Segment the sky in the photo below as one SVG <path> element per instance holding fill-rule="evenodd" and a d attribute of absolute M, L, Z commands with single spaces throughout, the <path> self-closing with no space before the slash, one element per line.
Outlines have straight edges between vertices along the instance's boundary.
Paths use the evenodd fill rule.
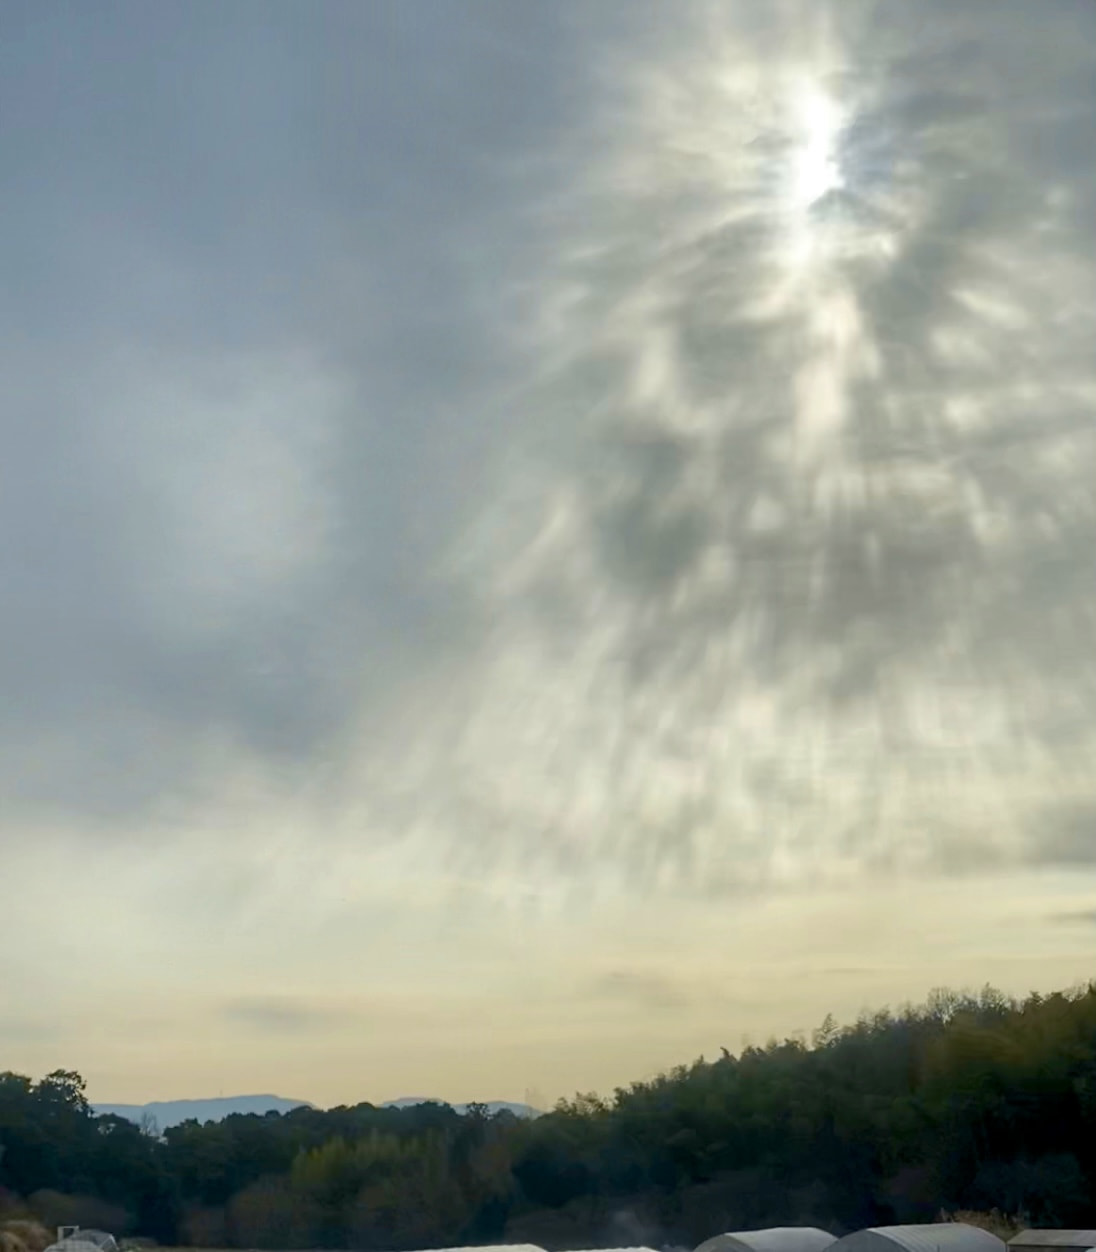
<path fill-rule="evenodd" d="M 78 1068 L 99 1102 L 267 1092 L 329 1104 L 410 1096 L 549 1101 L 648 1078 L 664 1068 L 956 987 L 1051 990 L 1096 976 L 1096 9 L 1088 0 L 627 0 L 313 1 L 0 0 L 0 1069 Z"/>

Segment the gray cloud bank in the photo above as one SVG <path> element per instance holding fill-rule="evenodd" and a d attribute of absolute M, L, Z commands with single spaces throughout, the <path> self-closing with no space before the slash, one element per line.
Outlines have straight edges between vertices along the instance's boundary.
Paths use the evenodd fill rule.
<path fill-rule="evenodd" d="M 233 771 L 256 768 L 360 814 L 360 840 L 417 833 L 458 866 L 607 867 L 637 883 L 682 882 L 717 890 L 844 866 L 970 865 L 1005 856 L 1067 864 L 1091 860 L 1096 514 L 1096 258 L 1096 13 L 1083 3 L 891 3 L 641 6 L 270 4 L 174 7 L 7 4 L 0 53 L 4 137 L 3 456 L 0 466 L 0 786 L 9 815 L 111 827 L 200 818 Z"/>
<path fill-rule="evenodd" d="M 417 664 L 443 641 L 452 605 L 435 603 L 426 568 L 473 478 L 483 427 L 477 388 L 500 375 L 489 301 L 505 259 L 513 196 L 505 157 L 532 144 L 559 113 L 553 63 L 560 36 L 548 7 L 516 19 L 506 5 L 474 4 L 444 20 L 401 6 L 249 4 L 157 12 L 136 4 L 5 6 L 3 51 L 5 219 L 3 536 L 3 722 L 8 794 L 27 804 L 116 819 L 139 811 L 204 770 L 211 737 L 308 771 L 393 666 Z"/>

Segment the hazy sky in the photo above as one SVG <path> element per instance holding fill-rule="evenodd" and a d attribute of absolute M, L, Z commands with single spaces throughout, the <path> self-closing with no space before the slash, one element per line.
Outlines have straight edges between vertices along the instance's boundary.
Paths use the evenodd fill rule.
<path fill-rule="evenodd" d="M 407 1 L 403 0 L 0 0 L 0 1069 L 80 1068 L 99 1101 L 271 1091 L 328 1103 L 407 1096 L 544 1099 L 648 1076 L 659 1068 L 956 984 L 1048 989 L 1096 974 L 1096 12 L 1091 0 Z"/>

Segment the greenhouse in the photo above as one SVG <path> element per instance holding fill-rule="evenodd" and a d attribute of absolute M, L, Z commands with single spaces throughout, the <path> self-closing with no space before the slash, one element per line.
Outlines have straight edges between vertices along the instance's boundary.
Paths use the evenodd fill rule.
<path fill-rule="evenodd" d="M 546 1252 L 537 1245 L 527 1244 L 506 1244 L 504 1245 L 494 1245 L 459 1247 L 451 1247 L 426 1250 L 426 1252 Z"/>
<path fill-rule="evenodd" d="M 631 1246 L 629 1247 L 603 1248 L 578 1250 L 580 1252 L 654 1252 L 653 1249 L 643 1246 Z"/>
<path fill-rule="evenodd" d="M 988 1231 L 962 1223 L 943 1223 L 939 1224 L 892 1226 L 866 1229 L 846 1236 L 833 1245 L 833 1252 L 1006 1252 L 1006 1244 Z"/>
<path fill-rule="evenodd" d="M 1046 1229 L 1042 1230 L 1025 1230 L 1011 1239 L 1008 1246 L 1011 1252 L 1088 1252 L 1092 1249 L 1096 1249 L 1096 1230 L 1067 1230 Z"/>
<path fill-rule="evenodd" d="M 95 1229 L 78 1229 L 66 1235 L 48 1248 L 46 1252 L 118 1252 L 118 1246 L 113 1236 L 106 1232 Z"/>
<path fill-rule="evenodd" d="M 768 1228 L 759 1230 L 730 1232 L 714 1236 L 698 1246 L 695 1252 L 824 1252 L 837 1242 L 835 1236 L 819 1228 L 790 1226 Z"/>

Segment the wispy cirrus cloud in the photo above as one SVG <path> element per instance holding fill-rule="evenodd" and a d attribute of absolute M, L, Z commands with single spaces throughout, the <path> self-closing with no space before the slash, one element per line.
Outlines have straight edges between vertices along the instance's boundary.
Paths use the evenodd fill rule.
<path fill-rule="evenodd" d="M 880 870 L 929 870 L 1058 855 L 1043 828 L 1041 795 L 1085 798 L 1094 677 L 1087 637 L 1094 596 L 1083 556 L 1096 537 L 1091 410 L 1096 382 L 1087 351 L 1096 310 L 1096 270 L 1079 214 L 1093 202 L 1092 179 L 1046 168 L 1045 152 L 1092 147 L 1079 128 L 1088 55 L 1076 37 L 1089 18 L 1069 5 L 1046 27 L 1017 7 L 994 29 L 962 5 L 927 27 L 899 5 L 885 25 L 874 5 L 782 10 L 764 23 L 700 5 L 657 50 L 640 42 L 606 72 L 610 87 L 572 139 L 571 162 L 585 174 L 558 207 L 559 243 L 529 341 L 538 360 L 480 528 L 457 550 L 490 643 L 467 667 L 436 750 L 411 727 L 423 761 L 420 789 L 444 797 L 442 821 L 477 830 L 471 858 L 615 873 L 646 883 L 753 884 Z M 1015 96 L 1017 40 L 1031 38 L 1044 53 Z M 959 49 L 970 70 L 962 94 L 949 87 Z"/>

